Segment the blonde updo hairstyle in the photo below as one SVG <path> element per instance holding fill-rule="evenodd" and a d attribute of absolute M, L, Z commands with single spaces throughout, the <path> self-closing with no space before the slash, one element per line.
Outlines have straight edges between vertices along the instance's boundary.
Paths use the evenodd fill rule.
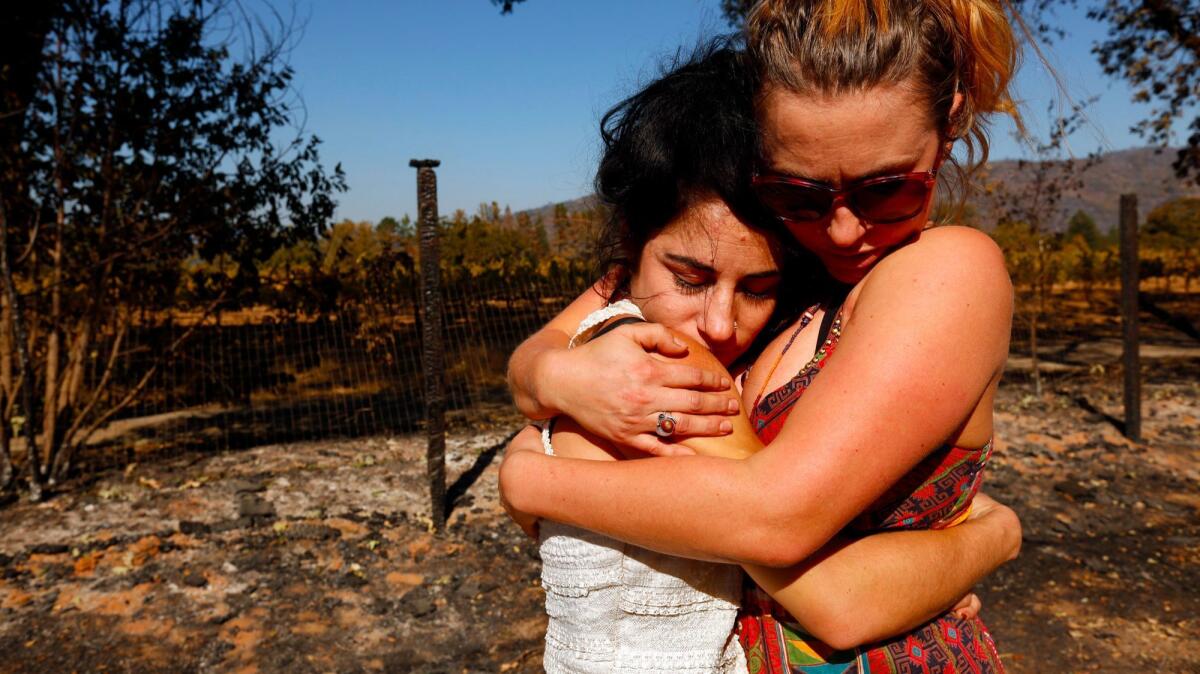
<path fill-rule="evenodd" d="M 827 95 L 866 90 L 879 85 L 905 85 L 926 101 L 946 143 L 962 139 L 967 152 L 963 166 L 949 156 L 948 160 L 957 169 L 959 186 L 966 188 L 968 176 L 988 159 L 988 124 L 995 113 L 1010 115 L 1021 128 L 1020 118 L 1009 89 L 1019 61 L 1019 48 L 1010 19 L 1020 25 L 1020 20 L 1004 0 L 761 0 L 751 10 L 746 25 L 748 49 L 758 68 L 764 96 L 776 87 L 804 95 Z M 955 93 L 962 93 L 962 102 L 951 116 Z"/>

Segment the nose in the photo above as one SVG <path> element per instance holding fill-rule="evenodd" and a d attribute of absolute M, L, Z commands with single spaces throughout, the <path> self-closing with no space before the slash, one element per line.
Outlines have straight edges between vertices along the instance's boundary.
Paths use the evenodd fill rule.
<path fill-rule="evenodd" d="M 716 288 L 709 292 L 704 312 L 699 326 L 701 335 L 710 346 L 722 345 L 733 339 L 736 333 L 735 293 L 732 289 Z"/>
<path fill-rule="evenodd" d="M 842 248 L 852 247 L 858 243 L 865 231 L 864 222 L 848 208 L 844 202 L 839 201 L 835 206 L 827 228 L 828 234 L 831 241 L 835 246 Z"/>

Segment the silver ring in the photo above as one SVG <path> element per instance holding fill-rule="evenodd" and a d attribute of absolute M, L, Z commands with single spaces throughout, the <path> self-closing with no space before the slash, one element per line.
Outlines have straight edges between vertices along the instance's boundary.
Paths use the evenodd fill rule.
<path fill-rule="evenodd" d="M 677 424 L 676 418 L 668 412 L 660 412 L 658 415 L 655 430 L 657 435 L 664 438 L 672 436 L 675 432 Z"/>

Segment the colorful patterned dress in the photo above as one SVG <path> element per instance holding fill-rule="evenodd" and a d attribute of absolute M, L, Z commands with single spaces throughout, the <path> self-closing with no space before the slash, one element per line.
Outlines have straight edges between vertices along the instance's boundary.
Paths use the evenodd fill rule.
<path fill-rule="evenodd" d="M 750 674 L 789 674 L 801 672 L 819 674 L 1003 672 L 992 638 L 979 619 L 963 620 L 948 612 L 906 634 L 882 642 L 845 651 L 835 651 L 802 630 L 790 615 L 752 582 L 747 585 L 739 620 L 739 637 L 745 649 Z M 934 451 L 848 526 L 848 533 L 860 535 L 894 529 L 937 529 L 952 526 L 964 520 L 982 479 L 983 470 L 991 453 L 991 444 L 975 450 L 947 446 Z M 833 322 L 830 334 L 813 358 L 793 379 L 761 399 L 750 413 L 751 421 L 765 444 L 777 436 L 790 410 L 836 350 L 841 324 L 841 311 Z"/>

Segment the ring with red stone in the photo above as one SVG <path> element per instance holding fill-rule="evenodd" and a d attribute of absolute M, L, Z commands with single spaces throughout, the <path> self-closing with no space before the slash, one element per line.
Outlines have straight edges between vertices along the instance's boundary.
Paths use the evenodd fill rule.
<path fill-rule="evenodd" d="M 655 430 L 657 435 L 664 438 L 672 436 L 675 432 L 677 424 L 676 418 L 667 412 L 660 412 L 658 415 Z"/>

